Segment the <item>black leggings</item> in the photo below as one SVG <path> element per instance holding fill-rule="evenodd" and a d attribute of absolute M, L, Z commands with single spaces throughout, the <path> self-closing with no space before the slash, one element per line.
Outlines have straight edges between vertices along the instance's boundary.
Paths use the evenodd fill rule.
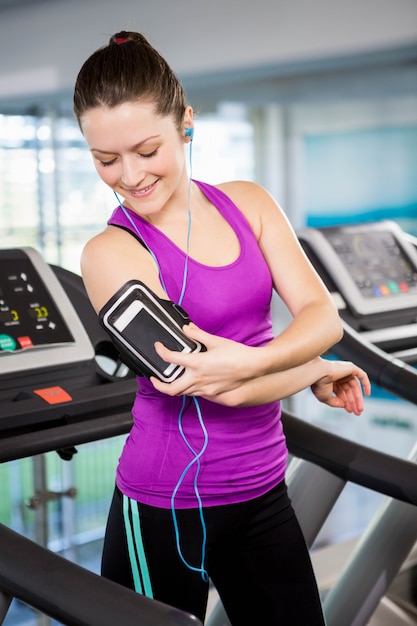
<path fill-rule="evenodd" d="M 308 551 L 289 499 L 284 482 L 267 494 L 248 502 L 204 508 L 204 515 L 207 532 L 207 546 L 205 558 L 205 567 L 222 600 L 224 607 L 233 626 L 252 626 L 256 624 L 267 624 L 273 626 L 323 626 L 324 622 L 319 595 Z M 136 579 L 142 587 L 141 592 L 155 599 L 195 615 L 204 622 L 208 593 L 208 584 L 199 572 L 190 570 L 180 558 L 178 553 L 171 510 L 138 504 L 142 545 L 138 554 L 140 573 L 136 572 Z M 102 558 L 102 575 L 127 587 L 135 589 L 123 515 L 123 500 L 120 491 L 116 488 L 109 515 Z M 201 564 L 202 528 L 198 509 L 176 510 L 183 555 L 187 562 L 197 567 Z"/>

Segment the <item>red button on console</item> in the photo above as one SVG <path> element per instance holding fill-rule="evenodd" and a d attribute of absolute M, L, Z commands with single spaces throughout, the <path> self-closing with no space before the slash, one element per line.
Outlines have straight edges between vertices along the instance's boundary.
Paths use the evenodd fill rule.
<path fill-rule="evenodd" d="M 54 387 L 46 388 L 33 391 L 39 396 L 49 404 L 57 404 L 65 402 L 72 401 L 72 398 L 65 390 L 58 386 Z"/>

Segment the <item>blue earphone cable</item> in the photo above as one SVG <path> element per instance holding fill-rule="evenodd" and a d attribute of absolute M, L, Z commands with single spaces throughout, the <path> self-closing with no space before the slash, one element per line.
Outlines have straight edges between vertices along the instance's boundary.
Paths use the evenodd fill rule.
<path fill-rule="evenodd" d="M 187 240 L 186 245 L 186 256 L 184 266 L 182 287 L 178 302 L 178 305 L 182 306 L 181 305 L 185 294 L 186 282 L 187 284 L 188 268 L 189 253 L 191 233 L 192 218 L 190 205 L 191 203 L 191 193 L 192 171 L 192 141 L 190 141 L 189 156 L 189 163 L 190 171 L 189 175 L 188 194 L 187 208 L 188 218 Z"/>
<path fill-rule="evenodd" d="M 148 251 L 153 258 L 157 266 L 160 279 L 163 289 L 167 294 L 167 289 L 165 285 L 160 266 L 157 257 L 148 245 L 137 225 L 133 220 L 131 216 L 126 208 L 121 201 L 116 191 L 113 190 L 113 192 L 121 209 L 129 221 L 131 225 L 138 235 Z"/>
<path fill-rule="evenodd" d="M 183 396 L 183 401 L 178 420 L 179 429 L 183 440 L 194 456 L 184 469 L 173 491 L 171 498 L 171 509 L 173 520 L 178 554 L 185 565 L 193 571 L 200 573 L 204 581 L 208 581 L 208 574 L 205 568 L 205 555 L 206 549 L 207 533 L 202 502 L 198 487 L 198 478 L 201 466 L 200 460 L 206 449 L 208 444 L 208 434 L 203 419 L 200 406 L 197 397 L 192 397 L 197 412 L 198 418 L 204 437 L 203 444 L 199 453 L 194 449 L 188 440 L 183 429 L 182 419 L 185 411 L 185 407 L 187 396 Z M 175 498 L 178 491 L 188 472 L 196 462 L 197 464 L 193 485 L 195 494 L 197 499 L 203 535 L 202 544 L 201 563 L 200 567 L 193 566 L 187 562 L 182 553 L 180 539 L 180 534 L 175 507 Z"/>
<path fill-rule="evenodd" d="M 187 282 L 188 272 L 189 250 L 190 244 L 192 220 L 191 207 L 190 208 L 191 200 L 192 166 L 192 141 L 190 142 L 189 161 L 189 165 L 190 171 L 188 187 L 187 208 L 188 225 L 187 229 L 186 252 L 183 273 L 182 285 L 177 304 L 181 306 L 184 296 Z M 112 190 L 120 207 L 135 231 L 153 258 L 157 266 L 161 284 L 164 290 L 169 297 L 158 260 L 155 254 L 148 245 L 137 225 L 134 221 L 119 197 L 116 191 Z"/>
<path fill-rule="evenodd" d="M 173 520 L 178 554 L 183 562 L 189 569 L 200 573 L 204 581 L 208 581 L 208 574 L 204 566 L 207 534 L 202 502 L 198 487 L 198 481 L 201 465 L 200 460 L 208 445 L 208 433 L 206 429 L 198 400 L 196 397 L 191 397 L 195 406 L 198 418 L 204 437 L 203 445 L 200 452 L 196 452 L 186 437 L 183 427 L 182 421 L 185 410 L 187 396 L 183 396 L 181 409 L 178 418 L 178 427 L 182 438 L 185 443 L 194 456 L 184 469 L 173 491 L 171 498 L 171 509 Z M 185 559 L 182 553 L 180 539 L 180 534 L 175 507 L 175 498 L 186 475 L 195 464 L 197 464 L 193 483 L 194 491 L 198 504 L 203 536 L 202 545 L 201 567 L 195 567 L 189 564 Z M 188 204 L 187 208 L 188 222 L 186 250 L 181 291 L 178 301 L 178 305 L 181 305 L 185 294 L 188 274 L 188 266 L 192 219 L 190 204 L 191 196 L 192 170 L 192 140 L 190 143 L 190 156 L 189 163 L 190 171 L 188 189 Z M 120 207 L 125 215 L 156 263 L 162 287 L 169 298 L 169 296 L 158 260 L 155 254 L 148 245 L 130 214 L 124 206 L 115 190 L 112 190 Z"/>

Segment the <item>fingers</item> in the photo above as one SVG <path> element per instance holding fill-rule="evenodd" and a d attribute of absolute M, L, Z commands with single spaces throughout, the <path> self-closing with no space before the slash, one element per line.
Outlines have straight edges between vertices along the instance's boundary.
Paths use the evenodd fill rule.
<path fill-rule="evenodd" d="M 359 379 L 353 376 L 350 380 L 340 383 L 335 390 L 338 397 L 343 401 L 345 410 L 350 413 L 354 413 L 356 415 L 360 415 L 364 409 L 364 403 L 362 389 Z"/>
<path fill-rule="evenodd" d="M 166 395 L 170 396 L 181 395 L 180 392 L 176 391 L 175 383 L 165 383 L 156 378 L 152 376 L 150 380 L 156 390 Z"/>
<path fill-rule="evenodd" d="M 157 341 L 154 345 L 156 353 L 167 363 L 173 363 L 181 365 L 183 364 L 176 360 L 181 357 L 181 354 L 178 350 L 177 352 L 169 350 L 163 343 Z"/>
<path fill-rule="evenodd" d="M 197 338 L 197 336 L 202 336 L 206 335 L 211 336 L 206 332 L 201 329 L 195 324 L 192 322 L 187 323 L 189 324 L 185 324 L 182 328 L 183 332 L 188 336 L 190 337 Z"/>
<path fill-rule="evenodd" d="M 174 381 L 169 383 L 164 382 L 153 376 L 150 379 L 155 389 L 165 395 L 172 396 L 186 395 L 189 388 L 189 383 L 187 383 L 187 376 L 185 371 L 181 376 Z M 155 350 L 159 357 L 168 364 L 171 363 L 186 368 L 189 364 L 193 356 L 192 354 L 183 353 L 178 351 L 172 351 L 160 342 L 155 342 Z"/>
<path fill-rule="evenodd" d="M 203 344 L 208 348 L 211 344 L 213 339 L 213 335 L 204 331 L 197 326 L 193 322 L 186 324 L 182 327 L 182 331 L 190 338 Z"/>
<path fill-rule="evenodd" d="M 188 353 L 177 351 L 173 351 L 167 348 L 165 345 L 158 341 L 159 342 L 155 342 L 155 350 L 158 355 L 163 360 L 168 363 L 173 363 L 185 367 L 189 362 L 190 356 L 193 356 Z"/>
<path fill-rule="evenodd" d="M 334 393 L 343 403 L 343 407 L 347 412 L 359 415 L 364 411 L 364 396 L 369 396 L 371 393 L 371 385 L 367 373 L 353 363 L 341 361 L 336 366 L 336 377 L 334 380 Z M 349 368 L 345 375 L 340 376 L 343 370 L 347 368 Z M 337 372 L 340 377 L 337 377 Z"/>
<path fill-rule="evenodd" d="M 369 396 L 371 392 L 371 385 L 368 376 L 366 372 L 351 362 L 339 361 L 334 361 L 332 364 L 332 370 L 328 379 L 325 378 L 315 384 L 314 391 L 319 400 L 335 408 L 343 408 L 349 413 L 360 415 L 364 409 L 364 396 Z"/>
<path fill-rule="evenodd" d="M 344 388 L 346 403 L 346 410 L 355 414 L 356 415 L 360 415 L 364 409 L 364 396 L 370 396 L 371 392 L 371 386 L 368 375 L 361 368 L 355 368 L 356 370 L 351 379 L 347 384 L 348 386 Z"/>
<path fill-rule="evenodd" d="M 162 359 L 168 363 L 174 363 L 185 367 L 190 364 L 190 359 L 191 355 L 188 353 L 170 350 L 160 342 L 155 342 L 155 349 L 157 353 Z M 202 330 L 192 323 L 183 326 L 182 330 L 188 337 L 202 344 L 207 348 L 213 343 L 213 336 Z"/>
<path fill-rule="evenodd" d="M 358 367 L 359 371 L 356 375 L 359 379 L 361 383 L 363 390 L 363 391 L 366 396 L 370 396 L 371 394 L 371 384 L 368 376 L 365 371 L 359 368 Z"/>

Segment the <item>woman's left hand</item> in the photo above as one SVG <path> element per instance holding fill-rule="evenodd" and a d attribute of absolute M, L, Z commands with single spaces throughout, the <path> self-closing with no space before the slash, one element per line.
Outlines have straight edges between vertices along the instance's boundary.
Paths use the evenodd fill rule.
<path fill-rule="evenodd" d="M 363 395 L 369 396 L 371 392 L 371 386 L 368 376 L 365 371 L 360 368 L 353 363 L 346 361 L 329 361 L 330 372 L 311 385 L 312 392 L 318 400 L 332 407 L 343 408 L 348 412 L 360 415 L 363 411 L 364 406 Z"/>

